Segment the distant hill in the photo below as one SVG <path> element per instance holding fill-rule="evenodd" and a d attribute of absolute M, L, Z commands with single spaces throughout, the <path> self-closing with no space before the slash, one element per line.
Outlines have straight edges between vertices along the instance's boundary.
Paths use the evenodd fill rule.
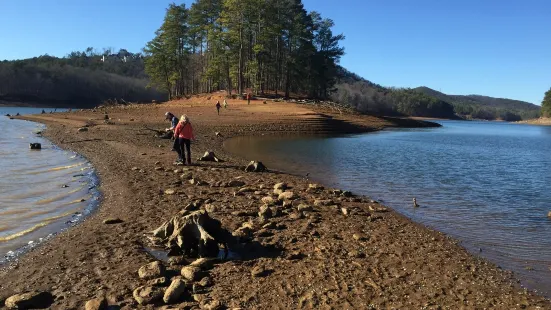
<path fill-rule="evenodd" d="M 540 117 L 541 107 L 527 102 L 515 100 L 475 95 L 462 96 L 456 95 L 448 95 L 426 87 L 411 88 L 401 88 L 385 87 L 367 80 L 345 69 L 340 66 L 339 77 L 332 99 L 338 102 L 349 104 L 361 112 L 383 115 L 392 115 L 415 116 L 456 119 L 460 118 L 515 121 Z"/>
<path fill-rule="evenodd" d="M 521 114 L 533 115 L 533 118 L 537 118 L 541 109 L 540 106 L 527 102 L 503 98 L 496 98 L 487 96 L 475 95 L 448 95 L 427 87 L 419 87 L 413 89 L 415 90 L 440 99 L 457 106 L 460 111 L 462 106 L 464 109 L 466 106 L 481 107 L 507 110 Z"/>

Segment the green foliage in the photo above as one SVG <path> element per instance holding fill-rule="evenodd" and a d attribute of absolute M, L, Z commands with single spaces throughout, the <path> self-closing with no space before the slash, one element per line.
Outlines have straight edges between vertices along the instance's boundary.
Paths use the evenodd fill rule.
<path fill-rule="evenodd" d="M 92 47 L 83 52 L 72 52 L 65 57 L 59 58 L 46 55 L 30 59 L 0 62 L 0 100 L 11 102 L 30 102 L 62 107 L 91 107 L 99 104 L 108 99 L 123 99 L 127 101 L 143 101 L 160 100 L 166 97 L 155 89 L 146 89 L 147 81 L 143 66 L 144 60 L 142 54 L 134 54 L 122 49 L 117 53 L 113 53 L 110 49 L 105 49 L 103 53 L 97 52 Z"/>
<path fill-rule="evenodd" d="M 277 94 L 283 89 L 287 98 L 293 93 L 323 98 L 327 97 L 335 84 L 338 61 L 345 51 L 338 44 L 345 38 L 341 35 L 333 35 L 331 29 L 335 24 L 314 12 L 308 14 L 300 0 L 198 0 L 188 9 L 183 6 L 170 5 L 161 28 L 156 33 L 156 37 L 146 45 L 144 51 L 147 57 L 146 70 L 150 77 L 152 84 L 167 91 L 170 97 L 184 96 L 189 94 L 226 89 L 230 95 L 234 89 L 240 94 L 246 92 L 262 93 L 271 90 Z"/>
<path fill-rule="evenodd" d="M 542 102 L 542 115 L 545 117 L 551 117 L 551 87 L 545 94 L 544 98 Z"/>

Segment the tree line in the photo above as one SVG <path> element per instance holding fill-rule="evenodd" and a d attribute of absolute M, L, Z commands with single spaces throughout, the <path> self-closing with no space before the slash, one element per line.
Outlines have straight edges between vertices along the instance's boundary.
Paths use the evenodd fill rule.
<path fill-rule="evenodd" d="M 477 96 L 451 96 L 423 87 L 413 89 L 405 88 L 384 87 L 364 79 L 340 67 L 336 90 L 331 96 L 332 100 L 350 105 L 361 112 L 378 115 L 411 116 L 418 116 L 457 119 L 475 119 L 516 121 L 526 119 L 538 118 L 543 111 L 538 107 L 524 102 L 506 99 Z M 549 101 L 548 105 L 551 106 L 551 90 L 546 97 Z M 549 115 L 551 115 L 551 108 L 547 108 Z M 544 114 L 545 110 L 544 104 L 542 104 Z"/>
<path fill-rule="evenodd" d="M 122 49 L 116 53 L 109 49 L 105 49 L 101 52 L 91 48 L 81 52 L 72 52 L 64 57 L 54 57 L 46 55 L 23 60 L 7 61 L 0 62 L 0 101 L 11 103 L 23 102 L 49 106 L 64 107 L 93 107 L 108 99 L 121 99 L 134 102 L 139 101 L 164 100 L 167 95 L 154 89 L 147 89 L 148 80 L 144 68 L 144 57 L 141 53 L 134 54 Z"/>
<path fill-rule="evenodd" d="M 551 117 L 551 87 L 545 94 L 542 103 L 542 115 L 545 117 Z"/>
<path fill-rule="evenodd" d="M 271 94 L 278 96 L 289 97 L 293 94 L 303 94 L 313 98 L 327 98 L 335 85 L 340 57 L 344 54 L 344 49 L 339 45 L 345 36 L 333 34 L 332 28 L 334 24 L 331 19 L 323 18 L 318 12 L 306 12 L 301 0 L 197 0 L 189 8 L 184 5 L 171 4 L 167 9 L 164 21 L 144 50 L 146 56 L 145 68 L 152 85 L 168 93 L 170 99 L 198 93 L 206 93 L 218 90 L 226 90 L 228 94 L 242 95 L 246 93 Z"/>

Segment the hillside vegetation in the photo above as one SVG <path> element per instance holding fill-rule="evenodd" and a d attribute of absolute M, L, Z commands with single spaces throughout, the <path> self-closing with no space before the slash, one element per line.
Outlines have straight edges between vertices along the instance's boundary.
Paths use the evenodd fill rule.
<path fill-rule="evenodd" d="M 332 99 L 342 103 L 346 103 L 363 112 L 367 113 L 385 115 L 403 115 L 444 118 L 457 119 L 456 118 L 516 121 L 523 119 L 532 119 L 540 116 L 541 107 L 526 102 L 514 100 L 497 98 L 475 95 L 464 96 L 448 95 L 426 87 L 420 87 L 412 89 L 406 88 L 387 88 L 364 79 L 346 70 L 341 68 L 336 90 L 332 95 Z"/>
<path fill-rule="evenodd" d="M 116 55 L 109 48 L 100 53 L 90 48 L 83 52 L 73 52 L 62 58 L 47 56 L 48 55 L 22 60 L 0 62 L 0 102 L 9 103 L 31 103 L 38 106 L 42 105 L 60 107 L 92 107 L 108 99 L 123 99 L 127 101 L 141 101 L 162 100 L 166 99 L 166 95 L 154 89 L 147 89 L 148 80 L 143 66 L 144 57 L 140 54 L 133 54 L 121 49 Z"/>

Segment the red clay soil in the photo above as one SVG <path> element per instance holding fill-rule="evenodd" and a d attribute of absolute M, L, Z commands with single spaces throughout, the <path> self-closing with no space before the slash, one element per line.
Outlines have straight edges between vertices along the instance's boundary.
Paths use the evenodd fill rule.
<path fill-rule="evenodd" d="M 46 136 L 59 146 L 79 152 L 94 165 L 101 180 L 102 201 L 97 211 L 81 224 L 57 235 L 54 239 L 25 255 L 16 263 L 0 270 L 0 308 L 8 297 L 28 291 L 50 292 L 54 297 L 51 309 L 82 309 L 87 301 L 96 297 L 105 297 L 113 309 L 289 309 L 298 308 L 321 309 L 550 309 L 549 301 L 519 288 L 511 274 L 480 258 L 471 255 L 451 238 L 413 222 L 366 197 L 358 197 L 330 189 L 312 188 L 306 179 L 276 172 L 244 173 L 245 159 L 233 157 L 222 149 L 222 141 L 233 136 L 264 133 L 331 132 L 371 131 L 405 124 L 389 119 L 345 114 L 329 109 L 320 109 L 305 105 L 254 101 L 250 106 L 243 102 L 230 101 L 230 107 L 217 116 L 213 99 L 197 102 L 192 100 L 153 105 L 130 106 L 26 117 L 47 124 Z M 148 305 L 139 305 L 133 295 L 135 289 L 148 283 L 138 277 L 138 268 L 156 259 L 144 251 L 150 232 L 198 198 L 211 201 L 201 205 L 229 231 L 233 232 L 244 225 L 250 228 L 250 240 L 230 246 L 242 258 L 220 262 L 208 271 L 208 279 L 197 283 L 187 282 L 187 293 L 177 302 L 167 306 L 161 301 Z M 173 166 L 176 154 L 170 151 L 172 141 L 159 139 L 143 127 L 162 129 L 169 125 L 163 121 L 165 110 L 179 115 L 185 113 L 191 118 L 197 140 L 192 146 L 193 159 L 212 149 L 225 163 L 199 162 L 192 166 Z M 271 206 L 272 215 L 259 218 L 258 213 L 270 196 L 277 201 L 273 186 L 283 181 L 293 193 L 289 201 Z M 165 263 L 168 277 L 177 276 L 185 263 L 172 260 L 172 264 Z M 103 223 L 108 218 L 119 218 L 122 223 L 108 225 Z M 228 187 L 228 183 L 235 180 L 244 182 L 240 187 Z M 187 174 L 204 185 L 191 185 Z M 88 124 L 88 132 L 77 132 L 78 128 Z M 423 126 L 420 122 L 412 121 L 406 125 Z M 168 189 L 175 190 L 171 196 L 163 193 Z M 165 287 L 154 288 L 164 293 Z M 111 120 L 104 121 L 105 112 Z"/>

